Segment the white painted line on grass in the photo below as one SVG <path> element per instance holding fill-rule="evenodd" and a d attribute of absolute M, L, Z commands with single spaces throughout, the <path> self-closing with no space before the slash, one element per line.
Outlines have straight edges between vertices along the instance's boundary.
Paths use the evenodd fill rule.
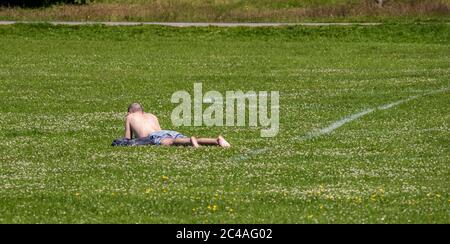
<path fill-rule="evenodd" d="M 244 154 L 241 154 L 234 157 L 233 159 L 235 159 L 239 161 L 248 159 L 249 158 L 252 156 L 265 153 L 266 152 L 270 150 L 267 148 L 260 148 L 258 149 L 253 149 Z"/>
<path fill-rule="evenodd" d="M 343 118 L 333 123 L 329 126 L 316 131 L 314 131 L 310 132 L 303 136 L 298 139 L 302 140 L 314 138 L 325 134 L 328 134 L 342 126 L 350 122 L 360 118 L 374 111 L 374 109 L 367 109 L 362 111 Z"/>
<path fill-rule="evenodd" d="M 380 110 L 384 110 L 389 109 L 391 108 L 399 105 L 406 102 L 419 98 L 419 96 L 417 95 L 413 96 L 412 96 L 406 99 L 404 99 L 388 104 L 382 105 L 377 108 Z"/>
<path fill-rule="evenodd" d="M 341 22 L 331 23 L 333 22 L 327 23 L 303 22 L 299 23 L 252 23 L 238 22 L 234 23 L 194 22 L 133 22 L 119 21 L 115 22 L 105 21 L 101 21 L 97 22 L 93 21 L 0 21 L 0 25 L 9 25 L 21 23 L 26 24 L 32 24 L 47 23 L 55 25 L 97 25 L 95 24 L 110 26 L 126 26 L 149 25 L 165 26 L 176 27 L 206 27 L 210 26 L 221 27 L 270 27 L 293 26 L 350 26 L 354 25 L 365 26 L 370 26 L 379 25 L 382 23 L 356 22 L 352 23 L 352 22 L 345 23 Z"/>
<path fill-rule="evenodd" d="M 330 126 L 317 130 L 310 132 L 305 135 L 298 138 L 300 140 L 305 140 L 315 138 L 323 135 L 328 134 L 348 123 L 360 118 L 377 110 L 387 110 L 402 104 L 419 98 L 425 96 L 438 93 L 444 92 L 450 90 L 449 88 L 442 89 L 431 91 L 421 95 L 416 95 L 387 104 L 381 105 L 375 108 L 367 109 L 362 111 L 345 117 L 337 121 L 333 122 Z"/>
<path fill-rule="evenodd" d="M 379 106 L 375 108 L 366 109 L 357 113 L 352 114 L 332 123 L 332 124 L 327 127 L 317 130 L 310 132 L 303 136 L 296 138 L 302 141 L 315 138 L 323 135 L 330 134 L 330 133 L 346 124 L 358 119 L 362 117 L 378 110 L 387 110 L 395 107 L 407 102 L 429 95 L 437 94 L 438 93 L 442 93 L 450 90 L 450 87 L 432 91 L 419 95 L 414 95 L 407 98 L 403 99 L 390 103 Z M 244 154 L 239 155 L 233 158 L 239 161 L 248 159 L 252 156 L 265 153 L 271 149 L 267 148 L 261 148 L 259 149 L 254 149 Z"/>

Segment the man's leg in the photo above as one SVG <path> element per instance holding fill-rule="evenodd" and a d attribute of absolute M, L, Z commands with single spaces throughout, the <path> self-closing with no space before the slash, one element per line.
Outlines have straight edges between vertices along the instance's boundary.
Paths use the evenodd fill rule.
<path fill-rule="evenodd" d="M 170 146 L 192 146 L 196 148 L 200 146 L 199 145 L 196 138 L 195 137 L 191 137 L 189 138 L 180 138 L 174 139 L 168 138 L 161 140 L 161 145 Z"/>
<path fill-rule="evenodd" d="M 200 146 L 200 145 L 211 146 L 220 146 L 226 148 L 228 148 L 232 146 L 221 136 L 216 137 L 218 138 L 198 138 L 194 137 L 186 138 L 182 138 L 172 139 L 168 138 L 161 140 L 161 145 L 170 146 L 192 146 L 196 148 Z"/>
<path fill-rule="evenodd" d="M 231 146 L 222 136 L 218 136 L 217 138 L 198 138 L 197 140 L 199 145 L 213 146 L 217 146 L 217 145 L 222 147 L 227 148 Z"/>

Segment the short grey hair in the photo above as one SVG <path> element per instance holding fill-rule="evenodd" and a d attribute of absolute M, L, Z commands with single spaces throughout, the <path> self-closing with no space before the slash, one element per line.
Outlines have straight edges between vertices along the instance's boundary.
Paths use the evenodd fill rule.
<path fill-rule="evenodd" d="M 129 113 L 142 112 L 143 112 L 143 108 L 141 104 L 137 103 L 131 103 L 133 104 L 129 105 L 128 110 Z"/>

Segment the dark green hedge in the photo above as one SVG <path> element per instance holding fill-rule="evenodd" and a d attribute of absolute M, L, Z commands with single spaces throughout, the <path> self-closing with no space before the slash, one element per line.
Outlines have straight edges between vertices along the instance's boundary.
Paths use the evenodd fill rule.
<path fill-rule="evenodd" d="M 70 4 L 85 4 L 90 2 L 90 0 L 0 0 L 0 6 L 19 7 L 31 8 L 38 7 L 44 7 L 49 6 L 53 4 L 63 3 Z"/>

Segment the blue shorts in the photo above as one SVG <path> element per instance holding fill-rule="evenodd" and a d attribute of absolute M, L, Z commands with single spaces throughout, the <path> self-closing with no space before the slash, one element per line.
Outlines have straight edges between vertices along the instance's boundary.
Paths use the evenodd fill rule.
<path fill-rule="evenodd" d="M 166 139 L 170 139 L 187 138 L 187 137 L 180 133 L 175 131 L 166 130 L 162 130 L 153 133 L 148 136 L 148 138 L 153 145 L 161 145 L 161 140 Z"/>
<path fill-rule="evenodd" d="M 153 133 L 146 137 L 139 138 L 135 139 L 128 139 L 124 138 L 120 139 L 117 139 L 113 141 L 112 146 L 130 146 L 149 145 L 161 145 L 161 140 L 169 138 L 172 139 L 183 138 L 187 138 L 187 137 L 178 132 L 174 131 L 165 130 L 161 130 Z"/>

